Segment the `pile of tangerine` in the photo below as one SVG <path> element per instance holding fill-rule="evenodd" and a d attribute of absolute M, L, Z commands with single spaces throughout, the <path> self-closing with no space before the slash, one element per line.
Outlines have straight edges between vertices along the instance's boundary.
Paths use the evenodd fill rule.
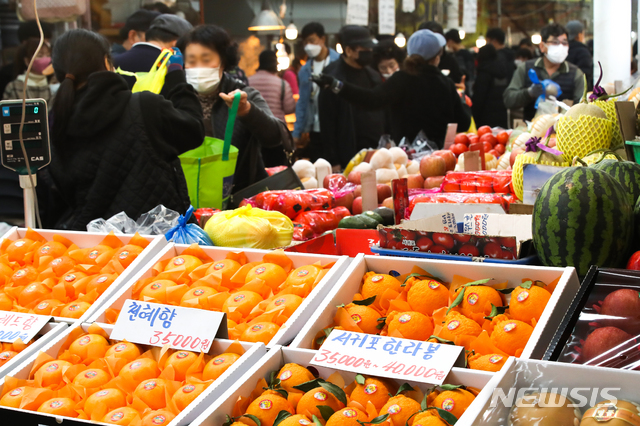
<path fill-rule="evenodd" d="M 228 318 L 229 338 L 250 342 L 268 343 L 323 278 L 334 263 L 323 265 L 319 263 L 294 268 L 291 260 L 281 251 L 270 252 L 264 256 L 262 262 L 249 262 L 244 252 L 230 253 L 223 260 L 212 260 L 196 243 L 175 257 L 158 262 L 152 268 L 152 277 L 137 281 L 132 290 L 132 299 L 156 303 L 225 312 Z M 105 316 L 108 323 L 114 324 L 120 312 L 114 309 L 107 309 Z"/>
<path fill-rule="evenodd" d="M 472 282 L 469 278 L 454 276 L 451 283 L 445 283 L 416 266 L 411 274 L 401 275 L 395 273 L 385 274 L 369 272 L 364 275 L 360 291 L 349 304 L 339 306 L 332 326 L 323 330 L 314 338 L 313 347 L 317 349 L 333 329 L 397 337 L 416 340 L 465 346 L 469 368 L 495 372 L 500 370 L 509 356 L 520 356 L 544 310 L 559 279 L 548 285 L 538 281 L 524 281 L 514 289 L 508 287 L 508 283 L 494 283 L 490 279 Z"/>
<path fill-rule="evenodd" d="M 160 348 L 150 349 L 124 341 L 108 341 L 108 335 L 99 327 L 93 324 L 86 333 L 80 328 L 74 329 L 55 359 L 45 353 L 41 353 L 33 364 L 28 380 L 6 377 L 0 400 L 0 406 L 16 408 L 61 416 L 121 425 L 158 426 L 167 425 L 233 364 L 241 357 L 244 349 L 237 343 L 232 344 L 225 353 L 212 356 L 181 350 L 164 351 Z"/>
<path fill-rule="evenodd" d="M 48 241 L 35 231 L 28 229 L 24 238 L 16 240 L 4 239 L 0 245 L 0 310 L 32 313 L 42 315 L 49 315 L 79 319 L 91 305 L 142 252 L 149 243 L 146 239 L 136 234 L 126 245 L 112 233 L 97 245 L 89 248 L 80 248 L 62 235 L 54 235 L 52 241 Z"/>
<path fill-rule="evenodd" d="M 284 365 L 279 371 L 271 373 L 271 384 L 260 378 L 250 397 L 240 397 L 234 407 L 232 416 L 228 416 L 224 426 L 256 426 L 258 420 L 261 426 L 293 426 L 319 424 L 330 426 L 360 426 L 364 424 L 380 424 L 390 426 L 445 426 L 455 423 L 474 400 L 479 390 L 462 386 L 443 385 L 429 390 L 425 393 L 406 384 L 399 386 L 393 380 L 357 375 L 352 383 L 347 385 L 343 377 L 336 372 L 325 380 L 317 378 L 306 368 L 298 364 L 290 363 Z"/>
<path fill-rule="evenodd" d="M 35 339 L 33 339 L 29 342 L 25 344 L 19 338 L 13 343 L 4 343 L 0 342 L 0 367 L 2 367 L 27 347 L 35 341 Z"/>

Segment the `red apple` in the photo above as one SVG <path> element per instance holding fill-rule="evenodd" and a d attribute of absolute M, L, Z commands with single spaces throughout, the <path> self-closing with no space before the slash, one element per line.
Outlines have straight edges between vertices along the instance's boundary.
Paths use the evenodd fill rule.
<path fill-rule="evenodd" d="M 414 188 L 415 189 L 422 189 L 424 184 L 424 178 L 419 174 L 411 174 L 413 175 L 408 175 L 406 176 L 408 183 L 408 188 L 410 189 Z"/>
<path fill-rule="evenodd" d="M 425 189 L 438 188 L 441 186 L 444 181 L 444 176 L 438 176 L 436 177 L 429 177 L 425 179 L 424 186 Z"/>
<path fill-rule="evenodd" d="M 386 198 L 382 203 L 382 206 L 385 207 L 389 208 L 393 210 L 394 208 L 393 198 L 392 197 L 388 197 L 390 198 Z"/>
<path fill-rule="evenodd" d="M 391 197 L 392 193 L 391 187 L 389 185 L 383 184 L 377 184 L 378 204 L 382 203 L 386 198 Z"/>
<path fill-rule="evenodd" d="M 361 184 L 361 172 L 355 171 L 351 171 L 353 172 L 350 172 L 347 178 L 347 181 L 354 184 L 359 185 Z"/>
<path fill-rule="evenodd" d="M 361 197 L 362 186 L 358 184 L 355 189 L 354 192 L 354 197 L 356 198 Z"/>
<path fill-rule="evenodd" d="M 469 145 L 469 138 L 466 134 L 462 133 L 456 135 L 454 140 L 454 144 L 463 144 L 467 146 Z"/>
<path fill-rule="evenodd" d="M 352 209 L 353 203 L 355 198 L 354 193 L 355 192 L 349 192 L 341 197 L 336 199 L 335 205 L 336 207 L 341 206 L 345 207 L 350 210 Z"/>
<path fill-rule="evenodd" d="M 452 151 L 448 150 L 442 150 L 440 151 L 435 151 L 434 154 L 435 155 L 442 157 L 445 161 L 446 167 L 446 171 L 452 171 L 454 170 L 457 163 L 457 160 L 455 155 Z"/>
<path fill-rule="evenodd" d="M 362 202 L 362 197 L 358 197 L 354 199 L 352 207 L 352 212 L 354 215 L 363 213 Z"/>
<path fill-rule="evenodd" d="M 421 159 L 420 165 L 420 169 L 421 175 L 425 178 L 436 176 L 441 176 L 445 175 L 446 171 L 446 163 L 443 157 L 432 155 L 430 156 L 426 156 Z"/>
<path fill-rule="evenodd" d="M 347 184 L 347 180 L 343 174 L 331 174 L 324 177 L 323 183 L 323 187 L 332 191 L 335 191 L 342 188 Z"/>

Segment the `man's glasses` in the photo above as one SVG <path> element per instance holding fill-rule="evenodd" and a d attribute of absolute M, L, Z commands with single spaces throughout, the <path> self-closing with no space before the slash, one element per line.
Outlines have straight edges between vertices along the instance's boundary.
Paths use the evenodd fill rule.
<path fill-rule="evenodd" d="M 560 45 L 567 46 L 569 45 L 569 42 L 567 41 L 554 40 L 550 40 L 545 42 L 548 45 L 556 46 Z"/>

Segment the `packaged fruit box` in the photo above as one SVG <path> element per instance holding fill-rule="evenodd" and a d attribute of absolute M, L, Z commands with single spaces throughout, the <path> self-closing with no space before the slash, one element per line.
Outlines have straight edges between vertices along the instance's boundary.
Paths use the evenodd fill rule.
<path fill-rule="evenodd" d="M 364 424 L 380 424 L 390 426 L 402 426 L 406 424 L 447 426 L 441 419 L 454 415 L 458 420 L 457 425 L 469 425 L 467 411 L 476 412 L 480 407 L 473 407 L 491 396 L 484 391 L 492 377 L 490 373 L 453 368 L 442 386 L 438 387 L 423 383 L 397 381 L 389 379 L 358 375 L 352 372 L 309 366 L 316 352 L 309 350 L 274 347 L 213 405 L 200 414 L 191 426 L 218 426 L 222 425 L 245 426 L 294 426 L 316 424 L 331 426 L 358 426 Z"/>
<path fill-rule="evenodd" d="M 109 325 L 86 324 L 72 326 L 41 352 L 22 364 L 0 380 L 0 414 L 4 424 L 41 425 L 58 425 L 111 424 L 145 426 L 180 426 L 188 424 L 201 412 L 218 398 L 231 384 L 235 383 L 249 366 L 255 364 L 267 351 L 263 344 L 243 343 L 219 339 L 214 340 L 208 354 L 138 345 L 123 341 L 110 341 L 112 329 Z"/>
<path fill-rule="evenodd" d="M 552 362 L 511 358 L 500 372 L 487 386 L 495 389 L 480 396 L 475 400 L 481 403 L 470 408 L 467 414 L 476 416 L 471 424 L 478 426 L 510 425 L 517 426 L 533 425 L 540 426 L 633 426 L 640 425 L 640 399 L 636 385 L 640 379 L 640 372 L 635 372 L 577 365 L 570 365 Z M 480 405 L 480 411 L 475 412 Z"/>
<path fill-rule="evenodd" d="M 249 249 L 233 249 L 170 244 L 143 270 L 125 287 L 121 288 L 89 321 L 114 324 L 125 301 L 129 299 L 223 312 L 227 313 L 229 338 L 253 342 L 262 342 L 270 346 L 290 343 L 294 338 L 334 285 L 341 277 L 349 262 L 349 258 L 342 256 L 313 255 Z"/>
<path fill-rule="evenodd" d="M 362 255 L 354 259 L 342 278 L 291 344 L 293 348 L 317 349 L 332 329 L 337 329 L 418 340 L 453 344 L 466 347 L 469 368 L 497 372 L 509 356 L 527 358 L 542 358 L 556 330 L 581 285 L 574 268 L 557 268 L 394 258 L 390 257 Z"/>
<path fill-rule="evenodd" d="M 138 235 L 121 235 L 51 230 L 37 230 L 14 228 L 0 240 L 0 310 L 25 312 L 43 315 L 53 315 L 58 322 L 63 321 L 69 323 L 86 319 L 102 305 L 113 293 L 127 281 L 167 244 L 164 236 L 142 237 Z"/>

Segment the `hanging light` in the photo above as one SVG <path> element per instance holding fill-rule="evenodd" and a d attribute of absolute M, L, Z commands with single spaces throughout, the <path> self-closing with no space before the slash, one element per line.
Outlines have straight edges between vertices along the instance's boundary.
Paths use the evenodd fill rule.
<path fill-rule="evenodd" d="M 285 27 L 282 21 L 278 16 L 272 9 L 269 4 L 269 0 L 263 0 L 262 8 L 259 14 L 255 16 L 248 29 L 250 31 L 275 31 L 284 29 Z"/>
<path fill-rule="evenodd" d="M 278 71 L 282 71 L 288 69 L 290 65 L 290 59 L 286 51 L 285 47 L 283 43 L 279 43 L 276 45 L 277 51 L 276 50 L 277 63 L 277 67 Z"/>
<path fill-rule="evenodd" d="M 293 40 L 297 39 L 298 35 L 298 30 L 295 24 L 294 24 L 292 20 L 291 23 L 286 27 L 285 32 L 285 37 L 289 40 Z"/>
<path fill-rule="evenodd" d="M 462 41 L 466 36 L 466 34 L 465 30 L 462 29 L 457 32 L 459 32 L 459 36 Z"/>
<path fill-rule="evenodd" d="M 403 33 L 398 33 L 395 38 L 394 41 L 397 46 L 401 48 L 404 48 L 406 45 L 406 38 Z"/>
<path fill-rule="evenodd" d="M 540 34 L 536 33 L 531 36 L 531 42 L 535 45 L 537 45 L 541 43 L 542 42 L 542 38 Z"/>
<path fill-rule="evenodd" d="M 336 46 L 336 52 L 340 54 L 342 54 L 343 53 L 343 49 L 340 43 L 337 43 Z"/>
<path fill-rule="evenodd" d="M 481 36 L 478 37 L 476 41 L 476 46 L 477 48 L 481 48 L 485 46 L 486 45 L 486 41 L 485 37 L 481 35 Z"/>

